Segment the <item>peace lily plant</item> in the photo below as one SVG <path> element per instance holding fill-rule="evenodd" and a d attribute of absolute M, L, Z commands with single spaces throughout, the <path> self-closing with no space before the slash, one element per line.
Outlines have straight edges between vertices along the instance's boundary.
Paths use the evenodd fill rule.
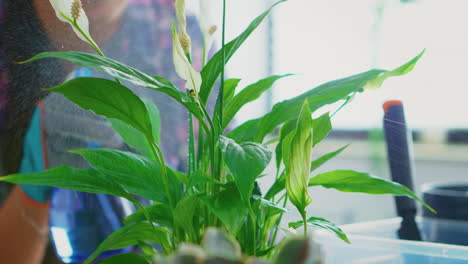
<path fill-rule="evenodd" d="M 242 34 L 229 42 L 224 41 L 225 2 L 223 5 L 223 23 L 220 31 L 213 21 L 214 15 L 209 13 L 208 0 L 199 0 L 202 15 L 199 19 L 204 45 L 204 62 L 201 72 L 196 71 L 191 61 L 191 39 L 186 30 L 185 0 L 175 0 L 177 27 L 173 25 L 173 57 L 176 73 L 187 82 L 185 91 L 162 77 L 149 75 L 105 56 L 90 36 L 88 20 L 79 0 L 49 0 L 59 19 L 70 24 L 79 38 L 90 44 L 98 55 L 71 51 L 41 53 L 26 62 L 53 57 L 108 74 L 113 80 L 98 78 L 75 78 L 46 91 L 62 94 L 79 106 L 107 118 L 115 130 L 138 154 L 110 149 L 82 149 L 71 151 L 86 159 L 93 168 L 79 169 L 63 166 L 36 173 L 11 175 L 0 179 L 14 183 L 44 185 L 93 193 L 101 193 L 124 197 L 138 206 L 139 210 L 126 218 L 124 227 L 110 235 L 84 263 L 89 263 L 104 251 L 136 245 L 144 249 L 141 255 L 130 254 L 120 257 L 133 259 L 131 263 L 147 263 L 153 259 L 163 261 L 164 256 L 186 249 L 186 243 L 200 244 L 209 249 L 218 246 L 203 235 L 221 237 L 209 231 L 212 226 L 227 233 L 219 244 L 231 246 L 231 259 L 239 261 L 250 255 L 284 264 L 285 253 L 278 248 L 294 249 L 294 243 L 282 245 L 278 232 L 286 203 L 291 201 L 302 217 L 287 225 L 294 229 L 303 227 L 303 236 L 307 235 L 311 226 L 327 229 L 346 242 L 350 242 L 342 230 L 329 221 L 319 217 L 307 215 L 307 207 L 312 200 L 308 192 L 309 187 L 320 186 L 346 192 L 407 196 L 422 202 L 416 195 L 404 186 L 359 172 L 348 170 L 337 170 L 319 174 L 313 173 L 317 168 L 343 151 L 345 147 L 312 160 L 312 149 L 325 138 L 332 128 L 329 113 L 318 116 L 314 113 L 323 106 L 342 101 L 346 103 L 352 97 L 368 88 L 378 88 L 386 78 L 405 74 L 412 70 L 422 53 L 393 71 L 374 69 L 348 77 L 328 82 L 295 97 L 275 104 L 269 113 L 226 131 L 234 117 L 245 104 L 255 101 L 277 81 L 289 75 L 274 75 L 239 89 L 239 79 L 224 79 L 224 66 L 275 6 L 285 1 L 279 1 L 251 22 Z M 176 171 L 166 165 L 163 154 L 158 144 L 160 126 L 156 107 L 134 94 L 123 82 L 129 83 L 169 95 L 175 102 L 184 106 L 189 113 L 188 172 Z M 276 143 L 275 151 L 276 180 L 268 190 L 260 190 L 257 181 L 274 156 L 267 146 L 268 142 Z M 222 47 L 208 61 L 205 55 L 218 31 L 222 34 Z M 213 87 L 220 83 L 214 110 L 210 113 L 207 106 Z M 135 199 L 134 194 L 152 200 L 153 204 L 145 208 Z M 160 244 L 163 252 L 156 252 L 148 242 Z M 304 259 L 298 250 L 297 264 Z M 221 254 L 222 250 L 210 250 L 214 254 Z M 194 118 L 198 121 L 199 127 L 194 127 Z"/>

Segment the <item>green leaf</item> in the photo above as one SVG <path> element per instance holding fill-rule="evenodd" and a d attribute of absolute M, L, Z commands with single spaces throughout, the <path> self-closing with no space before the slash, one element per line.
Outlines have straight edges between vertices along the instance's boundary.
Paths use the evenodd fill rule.
<path fill-rule="evenodd" d="M 155 104 L 151 101 L 143 98 L 142 100 L 147 110 L 152 129 L 152 138 L 153 138 L 155 142 L 159 144 L 160 139 L 161 127 L 161 119 L 159 110 Z"/>
<path fill-rule="evenodd" d="M 313 171 L 315 170 L 330 160 L 338 155 L 350 145 L 347 145 L 333 152 L 328 153 L 318 158 L 311 163 L 311 171 Z"/>
<path fill-rule="evenodd" d="M 116 82 L 104 79 L 94 78 L 75 78 L 63 84 L 47 90 L 48 91 L 57 92 L 62 94 L 68 99 L 82 108 L 93 111 L 95 113 L 110 118 L 118 119 L 140 131 L 146 135 L 151 135 L 152 129 L 148 114 L 145 105 L 138 96 L 133 93 L 130 89 Z"/>
<path fill-rule="evenodd" d="M 111 250 L 115 250 L 123 248 L 134 245 L 138 245 L 140 241 L 152 242 L 161 245 L 164 250 L 170 248 L 170 238 L 169 240 L 170 232 L 166 229 L 161 227 L 153 226 L 149 223 L 141 222 L 135 224 L 127 225 L 121 228 L 114 232 L 105 239 L 98 247 L 84 262 L 84 264 L 88 264 L 103 252 Z"/>
<path fill-rule="evenodd" d="M 25 184 L 42 185 L 91 193 L 96 193 L 109 194 L 126 198 L 130 196 L 127 191 L 124 190 L 120 184 L 102 174 L 98 171 L 94 169 L 77 169 L 66 166 L 60 166 L 42 172 L 22 174 L 15 174 L 3 177 L 0 177 L 0 181 L 4 181 L 17 184 Z"/>
<path fill-rule="evenodd" d="M 307 102 L 304 102 L 297 124 L 296 130 L 287 135 L 283 144 L 283 156 L 285 168 L 286 189 L 287 194 L 291 201 L 303 216 L 305 213 L 305 209 L 311 201 L 307 189 L 307 183 L 310 172 L 310 160 L 313 142 L 312 121 L 311 113 Z"/>
<path fill-rule="evenodd" d="M 315 170 L 325 163 L 339 154 L 350 145 L 346 145 L 336 151 L 326 154 L 315 160 L 311 162 L 311 172 Z M 286 175 L 282 174 L 280 176 L 274 183 L 270 188 L 264 198 L 268 200 L 272 198 L 277 194 L 285 189 L 285 176 Z M 287 124 L 286 122 L 285 125 Z"/>
<path fill-rule="evenodd" d="M 221 150 L 226 164 L 233 175 L 234 180 L 244 201 L 249 201 L 253 188 L 256 179 L 269 163 L 271 159 L 271 152 L 266 147 L 261 144 L 249 142 L 244 142 L 240 144 L 236 143 L 234 140 L 221 136 L 220 141 Z"/>
<path fill-rule="evenodd" d="M 279 249 L 272 262 L 272 264 L 287 264 L 291 263 L 298 264 L 305 264 L 308 257 L 310 253 L 310 247 L 308 238 L 297 237 L 292 238 L 288 238 L 279 245 Z"/>
<path fill-rule="evenodd" d="M 405 186 L 400 184 L 371 176 L 367 173 L 363 173 L 350 170 L 337 170 L 319 174 L 309 180 L 309 186 L 321 186 L 327 188 L 332 188 L 342 192 L 366 193 L 369 194 L 390 194 L 398 196 L 406 196 L 415 199 L 431 211 L 435 213 L 435 210 L 425 203 L 415 194 Z"/>
<path fill-rule="evenodd" d="M 276 81 L 280 79 L 291 75 L 289 74 L 285 75 L 276 75 L 268 77 L 246 87 L 239 92 L 230 102 L 226 104 L 224 113 L 223 122 L 223 129 L 225 129 L 234 117 L 235 115 L 244 105 L 257 99 L 266 91 L 271 88 Z"/>
<path fill-rule="evenodd" d="M 285 189 L 285 184 L 286 180 L 285 176 L 286 176 L 284 173 L 280 175 L 280 176 L 273 184 L 268 191 L 265 196 L 265 199 L 269 200 L 271 199 L 277 194 Z"/>
<path fill-rule="evenodd" d="M 91 166 L 113 181 L 118 182 L 127 190 L 131 193 L 142 196 L 148 199 L 162 202 L 167 201 L 167 197 L 162 185 L 161 172 L 158 164 L 142 156 L 133 153 L 109 149 L 82 149 L 72 151 L 70 152 L 78 154 L 88 161 Z"/>
<path fill-rule="evenodd" d="M 286 0 L 281 0 L 276 3 L 266 11 L 252 21 L 246 29 L 237 37 L 228 43 L 213 56 L 203 68 L 201 72 L 202 79 L 202 83 L 199 95 L 202 102 L 206 104 L 207 101 L 210 95 L 211 91 L 223 68 L 223 56 L 225 60 L 224 63 L 227 63 L 229 60 L 243 43 L 260 24 L 271 11 L 273 7 L 280 3 Z"/>
<path fill-rule="evenodd" d="M 313 120 L 312 124 L 314 133 L 313 134 L 313 146 L 315 146 L 323 140 L 329 133 L 332 129 L 330 118 L 328 113 L 326 113 L 321 116 Z"/>
<path fill-rule="evenodd" d="M 335 233 L 338 237 L 344 241 L 349 244 L 350 242 L 343 230 L 338 227 L 333 223 L 323 218 L 312 217 L 307 220 L 307 225 L 312 226 L 318 227 L 329 231 Z M 303 226 L 304 222 L 302 221 L 298 221 L 296 222 L 291 222 L 287 225 L 290 227 L 296 229 L 301 226 Z"/>
<path fill-rule="evenodd" d="M 66 51 L 62 52 L 46 52 L 39 54 L 23 63 L 30 62 L 40 59 L 47 58 L 57 58 L 66 60 L 80 66 L 88 68 L 108 74 L 113 77 L 120 80 L 124 80 L 139 86 L 155 90 L 164 93 L 168 95 L 183 105 L 193 114 L 199 119 L 203 121 L 203 117 L 196 103 L 191 97 L 178 89 L 170 82 L 161 77 L 148 75 L 136 69 L 109 58 L 87 53 L 71 51 Z"/>
<path fill-rule="evenodd" d="M 101 264 L 146 264 L 151 263 L 142 256 L 137 254 L 131 253 L 125 253 L 127 254 L 122 254 L 111 257 L 102 262 L 98 263 Z"/>
<path fill-rule="evenodd" d="M 281 127 L 278 134 L 279 141 L 275 149 L 276 166 L 277 170 L 279 170 L 283 159 L 282 154 L 283 143 L 286 136 L 294 130 L 296 129 L 296 126 L 297 120 L 290 120 L 286 122 L 281 126 Z"/>
<path fill-rule="evenodd" d="M 186 196 L 178 202 L 174 211 L 174 221 L 175 225 L 182 229 L 188 234 L 190 238 L 189 242 L 197 242 L 197 234 L 198 230 L 196 230 L 197 225 L 194 222 L 194 216 L 199 212 L 201 205 L 200 207 L 201 202 L 199 198 L 195 196 Z"/>
<path fill-rule="evenodd" d="M 225 80 L 224 85 L 224 101 L 226 105 L 230 103 L 231 99 L 234 97 L 236 88 L 241 80 L 242 79 L 238 79 L 232 78 L 234 79 L 229 79 Z"/>
<path fill-rule="evenodd" d="M 412 71 L 416 64 L 418 60 L 422 57 L 425 52 L 425 50 L 424 50 L 418 54 L 415 58 L 391 71 L 387 71 L 381 74 L 376 78 L 372 80 L 369 80 L 363 88 L 366 89 L 375 89 L 380 88 L 383 83 L 386 79 L 390 77 L 399 76 L 403 75 Z"/>
<path fill-rule="evenodd" d="M 228 134 L 229 137 L 239 142 L 248 141 L 261 142 L 265 136 L 270 133 L 279 125 L 291 119 L 296 119 L 300 111 L 302 104 L 306 99 L 312 112 L 326 105 L 342 100 L 355 93 L 363 91 L 364 87 L 368 87 L 378 78 L 379 82 L 383 81 L 382 74 L 389 72 L 388 70 L 376 69 L 365 72 L 341 79 L 328 82 L 317 87 L 291 99 L 280 102 L 275 104 L 271 112 L 257 119 L 250 120 L 235 129 Z M 418 56 L 391 72 L 402 74 L 409 72 L 415 65 L 422 55 L 421 53 Z M 386 74 L 386 78 L 391 77 Z"/>
<path fill-rule="evenodd" d="M 272 217 L 272 216 L 283 213 L 287 212 L 287 209 L 280 206 L 272 202 L 262 198 L 259 196 L 255 195 L 253 196 L 254 200 L 258 203 L 258 208 L 259 210 L 263 210 L 266 218 Z"/>
<path fill-rule="evenodd" d="M 228 184 L 225 189 L 213 195 L 208 197 L 204 196 L 200 197 L 202 201 L 214 215 L 216 215 L 224 225 L 230 234 L 236 235 L 245 221 L 248 212 L 248 208 L 245 202 L 243 202 L 238 190 L 233 184 Z"/>
<path fill-rule="evenodd" d="M 133 127 L 117 119 L 109 119 L 110 123 L 112 127 L 122 138 L 125 143 L 132 148 L 136 150 L 147 157 L 151 159 L 156 159 L 150 149 L 151 147 L 143 133 L 139 131 Z"/>
<path fill-rule="evenodd" d="M 124 220 L 124 224 L 128 225 L 140 222 L 147 220 L 145 214 L 144 209 L 149 214 L 150 220 L 154 222 L 169 228 L 173 228 L 173 220 L 172 211 L 168 205 L 158 202 L 153 202 L 153 204 L 137 211 L 127 216 Z"/>
<path fill-rule="evenodd" d="M 112 126 L 115 131 L 119 133 L 122 138 L 128 145 L 141 153 L 152 160 L 157 160 L 153 153 L 151 149 L 152 148 L 145 135 L 136 129 L 117 119 L 109 119 Z M 159 112 L 156 106 L 150 101 L 142 99 L 144 103 L 149 115 L 149 119 L 151 123 L 152 131 L 152 136 L 156 143 L 159 143 L 160 133 L 160 117 Z"/>

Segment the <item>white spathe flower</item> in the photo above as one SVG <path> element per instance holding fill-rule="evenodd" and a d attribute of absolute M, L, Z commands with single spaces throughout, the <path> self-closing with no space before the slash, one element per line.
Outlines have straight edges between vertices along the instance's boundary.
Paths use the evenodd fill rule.
<path fill-rule="evenodd" d="M 185 53 L 189 56 L 190 56 L 191 52 L 191 41 L 190 37 L 187 32 L 186 27 L 187 27 L 186 14 L 186 1 L 184 0 L 175 0 L 175 7 L 177 20 L 178 24 L 179 38 L 183 49 Z"/>
<path fill-rule="evenodd" d="M 181 42 L 175 29 L 173 25 L 172 27 L 173 49 L 173 60 L 175 67 L 176 73 L 183 79 L 187 82 L 187 89 L 190 91 L 195 91 L 196 94 L 198 94 L 202 81 L 200 73 L 195 70 L 192 65 L 189 61 L 182 47 Z"/>
<path fill-rule="evenodd" d="M 220 6 L 221 1 L 217 0 L 199 0 L 199 4 L 198 17 L 200 29 L 203 35 L 204 46 L 206 53 L 209 51 L 213 42 L 215 33 L 218 30 L 219 18 L 213 10 L 220 10 L 221 4 Z"/>
<path fill-rule="evenodd" d="M 56 13 L 58 19 L 71 25 L 76 35 L 85 42 L 89 42 L 91 38 L 89 32 L 89 21 L 83 8 L 80 0 L 49 0 Z M 79 29 L 73 24 L 76 18 L 76 25 L 81 29 Z"/>

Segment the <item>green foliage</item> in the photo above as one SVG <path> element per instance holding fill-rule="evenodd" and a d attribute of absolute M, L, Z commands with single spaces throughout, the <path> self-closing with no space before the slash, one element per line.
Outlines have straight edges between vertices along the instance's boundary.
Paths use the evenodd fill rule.
<path fill-rule="evenodd" d="M 139 241 L 143 241 L 155 243 L 160 244 L 165 251 L 169 251 L 171 246 L 170 237 L 170 233 L 167 229 L 160 227 L 154 226 L 149 223 L 142 222 L 138 223 L 127 225 L 114 232 L 106 238 L 92 254 L 85 260 L 83 264 L 88 264 L 103 252 L 113 250 L 124 248 L 129 246 L 138 245 Z"/>
<path fill-rule="evenodd" d="M 262 80 L 248 86 L 243 89 L 230 100 L 225 103 L 225 108 L 223 120 L 223 128 L 226 128 L 231 120 L 233 119 L 235 115 L 244 105 L 257 99 L 266 91 L 271 88 L 276 81 L 282 78 L 286 77 L 291 75 L 274 75 Z"/>
<path fill-rule="evenodd" d="M 100 264 L 147 264 L 151 263 L 148 259 L 140 255 L 132 253 L 125 253 L 127 254 L 122 254 L 114 256 L 104 261 L 99 263 Z"/>
<path fill-rule="evenodd" d="M 99 115 L 120 120 L 140 131 L 145 135 L 151 135 L 153 131 L 149 120 L 149 116 L 143 101 L 128 88 L 116 82 L 104 79 L 87 77 L 85 78 L 76 78 L 54 88 L 46 90 L 63 94 L 66 98 L 84 109 L 90 110 Z"/>
<path fill-rule="evenodd" d="M 233 176 L 234 181 L 236 184 L 243 200 L 247 201 L 251 198 L 251 193 L 253 189 L 255 180 L 266 167 L 269 163 L 271 158 L 271 153 L 267 148 L 260 144 L 249 142 L 238 144 L 233 140 L 222 136 L 220 139 L 221 150 L 223 154 L 226 164 Z"/>
<path fill-rule="evenodd" d="M 276 3 L 270 8 L 252 21 L 249 25 L 239 36 L 228 43 L 217 52 L 209 61 L 203 68 L 201 72 L 203 82 L 200 91 L 200 98 L 202 102 L 206 103 L 210 95 L 212 89 L 216 81 L 221 73 L 224 66 L 239 48 L 255 30 L 268 15 L 272 11 L 273 7 L 287 0 L 281 0 Z"/>
<path fill-rule="evenodd" d="M 311 172 L 315 170 L 330 160 L 338 155 L 348 147 L 350 145 L 347 145 L 337 150 L 326 154 L 312 161 L 311 166 Z"/>
<path fill-rule="evenodd" d="M 430 206 L 426 204 L 410 190 L 407 187 L 400 184 L 371 176 L 367 173 L 363 173 L 350 170 L 336 170 L 317 175 L 309 180 L 309 186 L 321 186 L 327 188 L 332 188 L 344 192 L 351 192 L 373 194 L 390 194 L 398 196 L 406 196 L 417 200 L 430 210 L 435 213 L 435 212 Z"/>
<path fill-rule="evenodd" d="M 308 187 L 320 186 L 346 192 L 404 195 L 422 202 L 420 198 L 404 186 L 354 171 L 333 171 L 310 177 L 311 172 L 342 152 L 345 147 L 311 161 L 312 149 L 328 135 L 332 128 L 329 113 L 317 116 L 315 111 L 327 105 L 348 99 L 367 88 L 380 87 L 386 78 L 402 75 L 411 71 L 423 53 L 392 71 L 375 69 L 323 84 L 300 95 L 275 104 L 270 112 L 259 118 L 247 121 L 225 135 L 224 131 L 243 106 L 257 99 L 280 79 L 290 75 L 277 75 L 264 78 L 235 93 L 240 79 L 219 80 L 224 86 L 222 100 L 217 100 L 214 113 L 210 114 L 206 105 L 214 86 L 229 60 L 272 10 L 281 0 L 259 16 L 236 38 L 224 45 L 203 67 L 201 73 L 202 83 L 199 91 L 184 91 L 163 78 L 149 75 L 107 57 L 74 51 L 41 53 L 28 61 L 46 58 L 58 58 L 107 74 L 116 80 L 93 78 L 79 78 L 68 81 L 47 91 L 60 93 L 79 106 L 107 118 L 114 129 L 128 145 L 141 154 L 108 149 L 84 149 L 72 151 L 87 160 L 92 169 L 78 169 L 62 166 L 38 173 L 16 174 L 0 178 L 0 180 L 14 183 L 44 185 L 86 192 L 110 194 L 126 198 L 141 208 L 124 219 L 124 226 L 109 236 L 84 263 L 88 263 L 102 252 L 134 245 L 139 246 L 145 254 L 126 254 L 110 258 L 102 263 L 148 263 L 154 258 L 156 263 L 265 263 L 260 260 L 242 255 L 241 249 L 245 254 L 272 258 L 274 264 L 291 263 L 305 263 L 311 245 L 304 237 L 285 239 L 277 245 L 276 234 L 288 200 L 295 205 L 303 220 L 289 224 L 295 228 L 304 224 L 305 234 L 309 225 L 332 231 L 345 241 L 349 242 L 342 230 L 327 220 L 320 218 L 306 218 L 306 208 L 312 200 L 308 193 Z M 159 143 L 161 128 L 160 115 L 172 115 L 135 95 L 122 81 L 169 95 L 190 113 L 189 123 L 188 172 L 180 172 L 167 167 Z M 264 196 L 257 181 L 272 159 L 272 152 L 263 142 L 268 134 L 270 142 L 278 142 L 275 149 L 276 180 Z M 140 196 L 153 200 L 153 204 L 143 208 L 133 196 Z M 156 252 L 149 243 L 160 244 L 164 252 Z M 198 135 L 191 121 L 197 121 L 200 125 Z M 209 227 L 220 227 L 227 234 Z M 189 241 L 203 246 L 186 245 Z M 278 127 L 280 133 L 272 134 Z"/>
<path fill-rule="evenodd" d="M 379 69 L 375 69 L 348 77 L 328 82 L 295 97 L 275 104 L 271 112 L 259 118 L 248 121 L 238 127 L 227 135 L 239 142 L 248 141 L 261 142 L 267 134 L 271 133 L 277 126 L 289 120 L 297 118 L 304 100 L 308 101 L 310 109 L 312 112 L 326 105 L 331 104 L 344 99 L 353 94 L 364 91 L 364 88 L 374 88 L 381 85 L 386 78 L 405 74 L 411 70 L 422 56 L 423 52 L 413 59 L 394 70 L 390 71 Z"/>
<path fill-rule="evenodd" d="M 285 174 L 287 195 L 291 201 L 299 211 L 304 218 L 305 216 L 305 209 L 311 201 L 307 189 L 307 182 L 309 177 L 311 152 L 313 144 L 312 119 L 310 110 L 307 102 L 304 102 L 296 126 L 295 131 L 290 132 L 284 139 L 283 148 L 283 157 L 286 170 Z"/>
<path fill-rule="evenodd" d="M 346 235 L 341 229 L 331 222 L 322 218 L 312 217 L 308 219 L 307 218 L 306 224 L 312 226 L 327 230 L 334 233 L 341 239 L 347 243 L 351 243 L 350 242 Z M 302 221 L 299 221 L 295 222 L 291 222 L 287 225 L 290 227 L 296 229 L 304 224 L 304 222 Z"/>
<path fill-rule="evenodd" d="M 230 234 L 237 235 L 237 234 L 244 223 L 248 212 L 248 208 L 243 201 L 237 188 L 233 184 L 229 184 L 219 192 L 209 196 L 204 196 L 200 198 L 212 213 L 218 217 Z"/>
<path fill-rule="evenodd" d="M 131 193 L 142 196 L 151 200 L 163 202 L 169 200 L 162 184 L 161 171 L 158 164 L 142 156 L 128 152 L 108 149 L 79 149 L 71 152 L 81 155 L 94 168 L 108 178 L 119 183 L 127 189 Z M 177 179 L 171 178 L 169 189 L 171 190 L 170 194 L 177 200 L 180 192 Z M 152 186 L 152 188 L 142 188 L 142 186 Z"/>
<path fill-rule="evenodd" d="M 147 220 L 146 214 L 148 214 L 151 221 L 153 222 L 169 228 L 173 228 L 173 219 L 172 212 L 169 206 L 163 203 L 157 202 L 153 202 L 153 204 L 137 211 L 132 214 L 128 216 L 123 220 L 125 225 L 141 222 Z"/>

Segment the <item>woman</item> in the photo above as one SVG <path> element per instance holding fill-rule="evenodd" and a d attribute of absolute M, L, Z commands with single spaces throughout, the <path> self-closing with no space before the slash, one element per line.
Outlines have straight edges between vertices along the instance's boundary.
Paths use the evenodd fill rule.
<path fill-rule="evenodd" d="M 65 151 L 72 149 L 85 147 L 91 141 L 99 141 L 103 147 L 119 148 L 123 147 L 121 140 L 110 129 L 105 120 L 80 109 L 56 94 L 46 95 L 41 89 L 61 84 L 74 69 L 71 65 L 51 59 L 20 65 L 13 63 L 27 59 L 43 51 L 58 50 L 87 50 L 86 44 L 77 38 L 68 25 L 58 20 L 48 1 L 38 0 L 0 0 L 4 12 L 0 19 L 0 29 L 2 34 L 0 53 L 0 128 L 3 127 L 2 142 L 2 161 L 5 174 L 15 173 L 19 170 L 37 170 L 37 163 L 45 168 L 65 164 L 77 167 L 84 167 L 88 165 L 77 157 Z M 146 72 L 180 82 L 173 70 L 171 53 L 171 34 L 170 27 L 173 16 L 172 0 L 90 0 L 82 2 L 90 20 L 91 34 L 103 49 L 105 54 Z M 48 201 L 51 189 L 35 186 L 15 186 L 3 203 L 0 213 L 0 237 L 11 238 L 0 242 L 0 263 L 40 263 L 47 243 Z M 162 147 L 170 164 L 174 167 L 184 166 L 182 150 L 186 129 L 181 121 L 186 119 L 185 111 L 170 99 L 161 94 L 135 88 L 137 93 L 150 97 L 155 101 L 159 109 L 171 113 L 171 119 L 166 115 L 162 115 Z M 47 159 L 28 154 L 28 146 L 35 144 L 41 146 L 45 146 Z M 27 137 L 33 129 L 44 131 L 45 137 L 38 137 L 39 133 L 33 133 L 36 137 Z M 43 106 L 40 112 L 35 104 L 40 101 Z M 50 259 L 43 263 L 53 263 Z M 202 54 L 196 51 L 192 54 Z"/>

